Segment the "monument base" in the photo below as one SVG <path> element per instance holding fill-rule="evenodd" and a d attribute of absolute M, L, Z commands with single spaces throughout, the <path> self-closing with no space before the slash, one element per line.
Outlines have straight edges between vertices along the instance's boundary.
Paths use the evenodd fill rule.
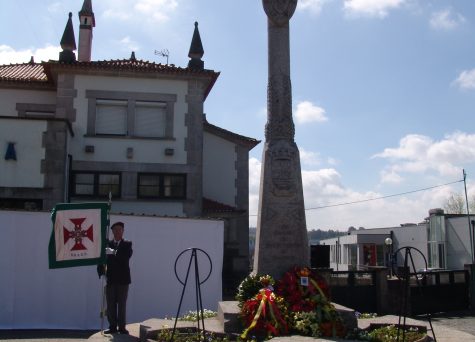
<path fill-rule="evenodd" d="M 205 330 L 210 332 L 219 333 L 223 333 L 231 335 L 238 335 L 242 333 L 244 329 L 241 323 L 239 316 L 240 310 L 238 306 L 238 301 L 222 301 L 218 303 L 218 313 L 217 317 L 204 319 Z M 173 328 L 175 321 L 170 319 L 157 319 L 153 318 L 145 321 L 140 324 L 140 328 L 139 337 L 140 341 L 149 341 L 157 337 L 160 330 Z M 354 310 L 335 303 L 332 303 L 335 307 L 348 331 L 352 331 L 358 327 L 358 323 L 355 314 Z M 177 328 L 192 328 L 197 326 L 197 322 L 183 321 L 177 321 Z"/>
<path fill-rule="evenodd" d="M 240 310 L 237 301 L 223 301 L 218 303 L 218 320 L 222 326 L 224 333 L 235 334 L 240 334 L 244 329 L 239 318 L 239 314 Z M 343 321 L 344 326 L 346 327 L 348 331 L 352 331 L 353 329 L 357 328 L 358 325 L 354 310 L 332 302 Z"/>

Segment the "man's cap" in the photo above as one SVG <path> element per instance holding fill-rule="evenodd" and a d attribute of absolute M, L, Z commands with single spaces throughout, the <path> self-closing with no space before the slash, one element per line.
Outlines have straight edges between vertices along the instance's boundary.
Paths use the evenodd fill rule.
<path fill-rule="evenodd" d="M 122 226 L 120 227 L 124 228 L 124 223 L 122 222 L 116 222 L 112 225 L 111 226 L 111 230 L 116 226 Z"/>

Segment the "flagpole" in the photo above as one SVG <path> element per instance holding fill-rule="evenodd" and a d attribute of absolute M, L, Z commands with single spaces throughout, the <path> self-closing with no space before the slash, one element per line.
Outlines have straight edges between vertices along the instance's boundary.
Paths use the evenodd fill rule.
<path fill-rule="evenodd" d="M 103 336 L 104 328 L 104 317 L 106 314 L 106 276 L 105 274 L 101 277 L 102 279 L 102 291 L 101 310 L 100 314 L 101 320 L 101 333 Z M 110 190 L 109 192 L 108 208 L 107 213 L 107 241 L 111 240 L 110 239 L 110 214 L 112 198 L 112 194 Z M 104 267 L 106 267 L 105 272 L 106 274 L 107 269 L 107 265 Z"/>

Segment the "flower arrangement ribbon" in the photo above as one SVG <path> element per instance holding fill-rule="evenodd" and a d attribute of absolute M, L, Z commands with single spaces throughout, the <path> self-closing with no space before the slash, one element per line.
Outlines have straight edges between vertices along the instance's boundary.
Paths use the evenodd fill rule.
<path fill-rule="evenodd" d="M 277 306 L 275 300 L 275 295 L 272 290 L 268 288 L 265 288 L 260 290 L 256 298 L 258 301 L 260 297 L 260 303 L 258 308 L 250 325 L 241 335 L 241 339 L 246 339 L 248 332 L 254 328 L 257 324 L 260 318 L 265 319 L 267 318 L 266 306 L 268 306 L 268 310 L 271 319 L 274 325 L 269 322 L 264 326 L 268 329 L 275 335 L 273 336 L 279 335 L 279 321 L 286 332 L 287 328 L 287 325 L 284 319 L 281 317 L 279 308 Z"/>
<path fill-rule="evenodd" d="M 316 288 L 321 296 L 322 300 L 325 302 L 329 301 L 328 300 L 320 287 L 317 283 L 313 278 L 310 278 L 310 281 L 312 285 Z"/>
<path fill-rule="evenodd" d="M 336 326 L 336 322 L 334 318 L 333 318 L 331 314 L 335 309 L 331 303 L 328 300 L 320 287 L 314 279 L 310 278 L 310 281 L 312 284 L 318 291 L 321 296 L 323 303 L 324 303 L 322 308 L 321 309 L 326 313 L 328 317 L 332 317 L 329 323 L 331 324 L 331 335 L 334 337 L 338 336 L 337 335 Z M 326 331 L 326 335 L 330 335 L 328 331 Z"/>

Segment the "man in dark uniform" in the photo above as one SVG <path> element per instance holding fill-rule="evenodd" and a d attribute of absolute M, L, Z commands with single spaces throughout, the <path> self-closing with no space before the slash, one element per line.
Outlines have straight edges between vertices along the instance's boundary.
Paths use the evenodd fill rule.
<path fill-rule="evenodd" d="M 129 284 L 131 283 L 129 260 L 133 253 L 132 246 L 132 242 L 127 240 L 123 239 L 124 227 L 124 223 L 120 222 L 116 222 L 111 227 L 114 239 L 106 243 L 107 264 L 106 273 L 107 282 L 106 289 L 107 311 L 107 316 L 109 323 L 109 329 L 103 332 L 107 334 L 113 334 L 118 332 L 121 334 L 128 334 L 126 327 L 126 304 Z M 105 265 L 100 265 L 102 268 L 102 274 Z"/>

